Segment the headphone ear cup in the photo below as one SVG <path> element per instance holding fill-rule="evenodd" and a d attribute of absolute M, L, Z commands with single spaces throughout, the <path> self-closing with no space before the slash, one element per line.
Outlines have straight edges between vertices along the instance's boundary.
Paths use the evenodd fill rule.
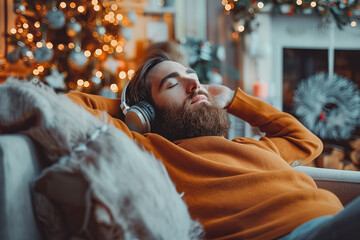
<path fill-rule="evenodd" d="M 146 101 L 142 101 L 132 106 L 131 107 L 128 111 L 125 117 L 125 122 L 131 131 L 132 130 L 141 133 L 146 133 L 151 131 L 151 125 L 155 118 L 155 110 L 153 106 L 147 102 Z"/>

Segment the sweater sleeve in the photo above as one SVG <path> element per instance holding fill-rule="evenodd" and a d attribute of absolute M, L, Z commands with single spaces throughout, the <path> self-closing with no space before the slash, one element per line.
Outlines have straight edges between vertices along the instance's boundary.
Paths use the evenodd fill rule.
<path fill-rule="evenodd" d="M 235 96 L 228 109 L 228 112 L 240 118 L 249 123 L 252 127 L 257 127 L 267 135 L 259 140 L 266 148 L 270 148 L 285 160 L 290 163 L 294 161 L 299 160 L 303 163 L 311 161 L 321 153 L 323 146 L 321 140 L 312 133 L 305 127 L 294 117 L 287 113 L 281 112 L 269 104 L 247 94 L 241 90 L 237 89 Z"/>
<path fill-rule="evenodd" d="M 123 121 L 124 117 L 120 107 L 121 99 L 111 99 L 96 95 L 87 94 L 85 93 L 73 92 L 66 94 L 73 102 L 82 107 L 89 112 L 95 116 L 102 118 L 105 112 L 107 115 L 108 121 L 112 124 L 117 128 L 121 130 L 133 140 L 133 132 L 131 132 Z"/>

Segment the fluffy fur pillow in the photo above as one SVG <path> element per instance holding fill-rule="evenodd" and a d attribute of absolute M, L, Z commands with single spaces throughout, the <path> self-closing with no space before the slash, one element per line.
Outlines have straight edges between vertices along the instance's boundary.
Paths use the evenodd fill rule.
<path fill-rule="evenodd" d="M 2 132 L 22 132 L 28 135 L 40 145 L 48 160 L 49 165 L 34 183 L 34 203 L 36 215 L 49 239 L 68 239 L 75 237 L 82 239 L 200 239 L 202 234 L 202 229 L 199 223 L 191 219 L 185 204 L 176 190 L 161 162 L 142 149 L 122 132 L 111 125 L 106 124 L 106 116 L 103 122 L 69 100 L 65 95 L 57 94 L 44 85 L 11 79 L 0 86 L 0 127 Z"/>

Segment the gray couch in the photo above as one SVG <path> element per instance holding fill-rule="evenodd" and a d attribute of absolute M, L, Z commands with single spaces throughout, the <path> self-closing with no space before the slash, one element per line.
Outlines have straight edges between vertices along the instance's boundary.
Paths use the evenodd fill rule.
<path fill-rule="evenodd" d="M 40 162 L 41 156 L 33 142 L 27 136 L 17 134 L 11 135 L 0 135 L 0 239 L 5 240 L 34 240 L 41 239 L 40 233 L 34 217 L 30 194 L 30 183 L 34 180 L 41 170 Z M 327 189 L 335 193 L 345 205 L 360 194 L 360 172 L 324 169 L 299 166 L 295 170 L 303 171 L 313 177 L 319 187 Z"/>

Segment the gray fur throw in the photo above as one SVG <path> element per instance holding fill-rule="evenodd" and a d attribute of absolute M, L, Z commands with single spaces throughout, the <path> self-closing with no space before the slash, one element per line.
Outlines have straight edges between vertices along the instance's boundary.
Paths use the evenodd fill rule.
<path fill-rule="evenodd" d="M 45 157 L 47 164 L 42 173 L 33 183 L 33 199 L 36 216 L 47 239 L 132 239 L 152 239 L 175 240 L 200 239 L 202 235 L 202 229 L 199 223 L 191 219 L 186 205 L 176 190 L 162 163 L 149 153 L 145 151 L 123 133 L 106 120 L 106 112 L 102 121 L 68 99 L 65 94 L 57 94 L 50 88 L 40 83 L 29 82 L 24 80 L 8 79 L 5 83 L 0 85 L 0 131 L 4 133 L 20 132 L 29 136 L 38 144 Z"/>

